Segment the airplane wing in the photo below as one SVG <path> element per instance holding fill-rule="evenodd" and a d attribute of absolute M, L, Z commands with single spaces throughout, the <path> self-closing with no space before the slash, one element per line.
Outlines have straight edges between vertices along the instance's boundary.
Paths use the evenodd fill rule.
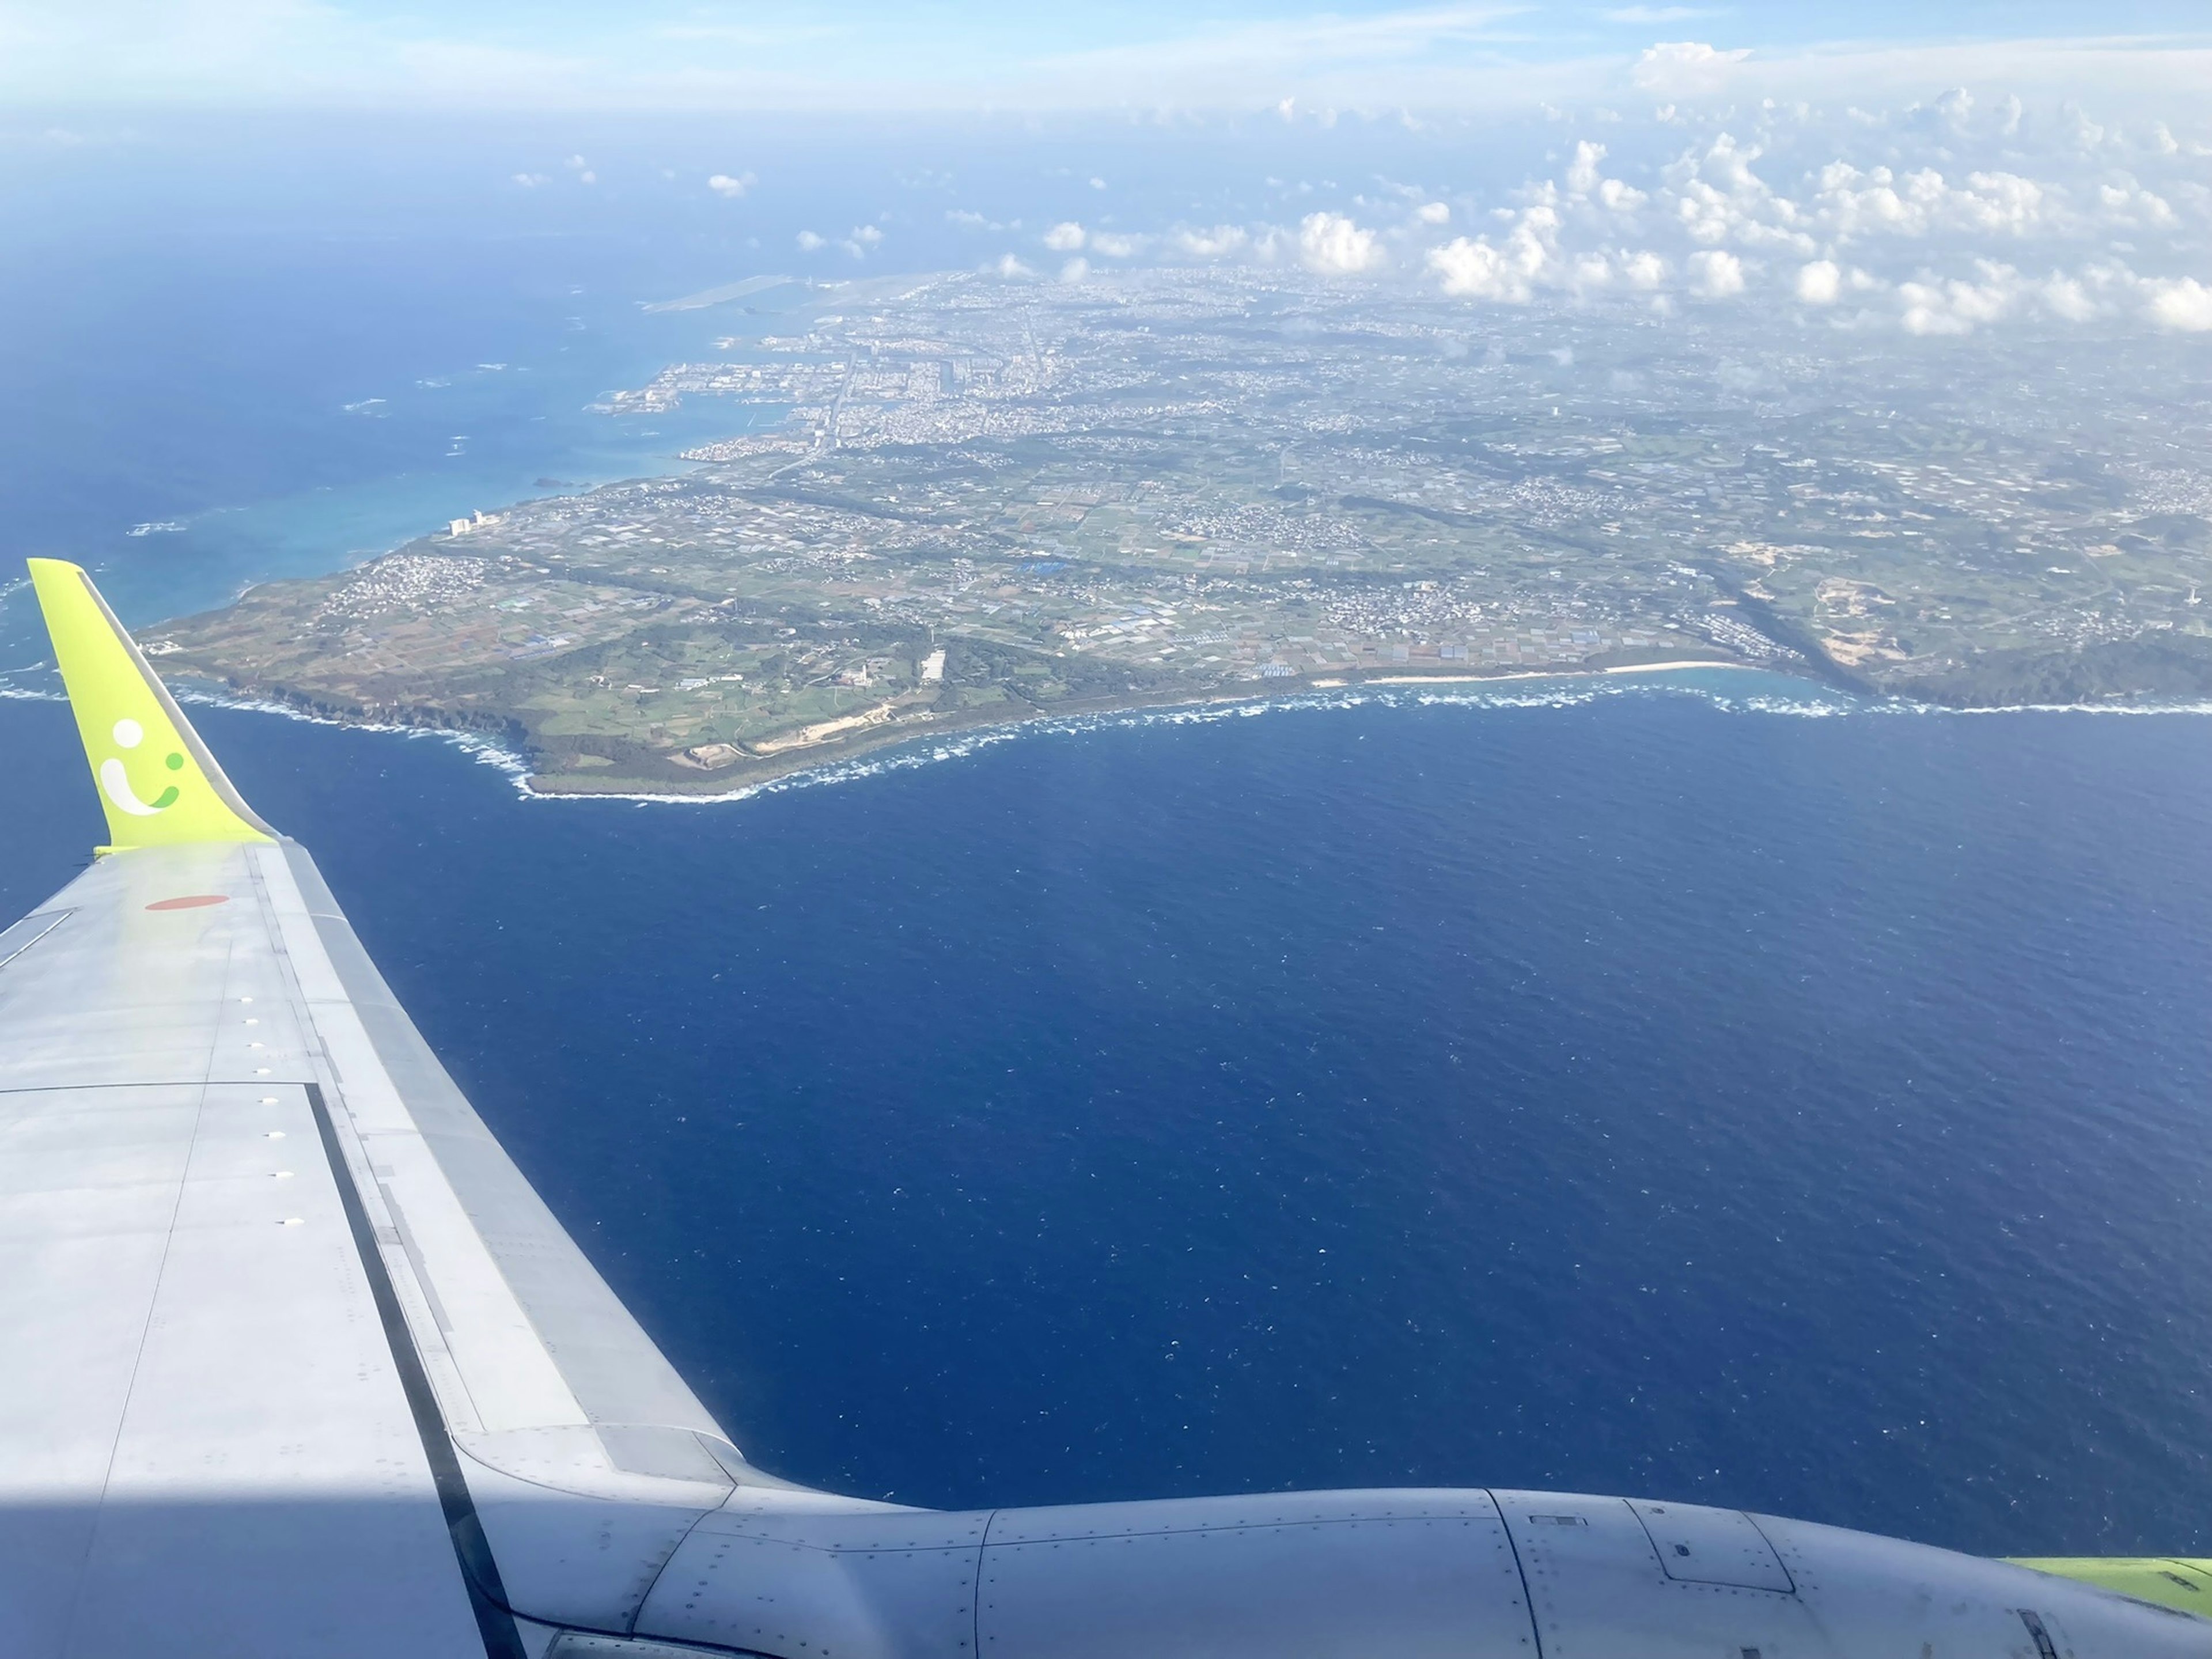
<path fill-rule="evenodd" d="M 33 576 L 107 818 L 110 842 L 88 870 L 0 940 L 0 1659 L 665 1659 L 735 1653 L 783 1659 L 1821 1659 L 1906 1652 L 2009 1659 L 2212 1659 L 2212 1623 L 2177 1610 L 2212 1592 L 2207 1562 L 2042 1562 L 2045 1571 L 1732 1510 L 1509 1490 L 1305 1493 L 938 1514 L 795 1488 L 753 1469 L 577 1249 L 472 1111 L 378 975 L 307 855 L 246 805 L 79 568 L 33 560 Z"/>
<path fill-rule="evenodd" d="M 343 1631 L 343 1650 L 396 1655 L 520 1653 L 507 1607 L 520 1587 L 542 1608 L 604 1604 L 614 1579 L 648 1577 L 689 1526 L 742 1482 L 776 1487 L 744 1461 L 502 1152 L 392 996 L 307 854 L 248 809 L 80 569 L 36 560 L 33 575 L 107 816 L 110 844 L 88 870 L 0 940 L 0 1606 L 24 1653 L 163 1653 L 183 1628 L 223 1632 L 226 1653 L 297 1655 Z M 546 1584 L 508 1585 L 486 1540 L 554 1492 L 608 1513 L 612 1540 L 579 1561 L 512 1547 L 507 1560 L 536 1560 Z"/>

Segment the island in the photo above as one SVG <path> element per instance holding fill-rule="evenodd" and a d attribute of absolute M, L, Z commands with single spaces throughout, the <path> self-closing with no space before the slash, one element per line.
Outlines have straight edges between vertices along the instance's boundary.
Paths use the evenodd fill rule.
<path fill-rule="evenodd" d="M 788 410 L 780 425 L 687 452 L 688 471 L 495 507 L 344 572 L 254 586 L 228 607 L 144 631 L 165 674 L 335 719 L 480 732 L 526 757 L 532 788 L 549 793 L 716 793 L 966 727 L 1381 682 L 1456 681 L 1719 662 L 1790 672 L 1860 693 L 1960 706 L 2191 700 L 2212 695 L 2212 637 L 2198 596 L 2212 581 L 2211 486 L 2191 439 L 2203 416 L 2148 342 L 2113 337 L 1905 339 L 1751 312 L 1669 314 L 1632 298 L 1547 309 L 1480 308 L 1394 287 L 1229 268 L 1113 272 L 1066 284 L 962 272 L 811 287 L 782 335 L 738 335 L 605 401 L 609 412 L 660 410 L 696 398 Z M 753 285 L 694 296 L 708 307 Z"/>

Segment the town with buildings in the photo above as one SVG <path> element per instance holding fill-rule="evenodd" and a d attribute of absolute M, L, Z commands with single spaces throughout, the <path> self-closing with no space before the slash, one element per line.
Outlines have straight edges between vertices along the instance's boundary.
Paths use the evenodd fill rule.
<path fill-rule="evenodd" d="M 1268 695 L 1361 680 L 1460 679 L 1720 661 L 1792 672 L 1865 694 L 1971 705 L 2194 699 L 2212 694 L 2212 635 L 2198 601 L 2212 583 L 2212 475 L 2186 441 L 2203 411 L 2161 404 L 2135 343 L 1879 338 L 1774 318 L 1720 321 L 1628 304 L 1474 310 L 1454 301 L 1273 272 L 1135 271 L 1059 284 L 969 272 L 810 288 L 769 334 L 720 337 L 713 355 L 605 397 L 610 416 L 722 402 L 744 434 L 687 453 L 688 471 L 478 511 L 353 571 L 252 588 L 232 607 L 150 630 L 165 671 L 343 718 L 492 732 L 528 757 L 537 787 L 556 791 L 714 791 L 922 735 L 1044 715 Z"/>

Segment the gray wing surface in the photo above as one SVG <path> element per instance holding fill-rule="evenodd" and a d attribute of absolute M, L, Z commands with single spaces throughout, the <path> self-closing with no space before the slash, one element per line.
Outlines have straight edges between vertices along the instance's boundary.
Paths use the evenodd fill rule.
<path fill-rule="evenodd" d="M 72 1655 L 157 1652 L 181 1629 L 224 1632 L 228 1653 L 481 1654 L 517 1589 L 604 1617 L 615 1575 L 645 1584 L 690 1522 L 755 1474 L 515 1169 L 397 1006 L 301 848 L 276 842 L 142 848 L 110 854 L 0 939 L 0 1224 L 10 1269 L 0 1284 L 0 1610 L 12 1632 L 0 1650 Z M 636 1547 L 599 1550 L 587 1583 L 559 1547 L 482 1547 L 515 1532 L 570 1534 L 595 1502 L 621 1517 Z M 544 1563 L 544 1586 L 501 1582 L 495 1560 Z"/>

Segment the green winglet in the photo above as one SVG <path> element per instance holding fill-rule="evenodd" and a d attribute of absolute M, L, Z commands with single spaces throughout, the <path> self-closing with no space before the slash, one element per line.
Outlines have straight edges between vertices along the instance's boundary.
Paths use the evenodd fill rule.
<path fill-rule="evenodd" d="M 82 569 L 62 560 L 33 559 L 27 561 L 65 687 L 105 809 L 112 843 L 100 853 L 185 843 L 268 842 L 275 832 L 246 806 Z"/>
<path fill-rule="evenodd" d="M 2011 1564 L 2086 1583 L 2146 1601 L 2212 1619 L 2212 1559 L 2177 1558 L 2014 1558 Z"/>

